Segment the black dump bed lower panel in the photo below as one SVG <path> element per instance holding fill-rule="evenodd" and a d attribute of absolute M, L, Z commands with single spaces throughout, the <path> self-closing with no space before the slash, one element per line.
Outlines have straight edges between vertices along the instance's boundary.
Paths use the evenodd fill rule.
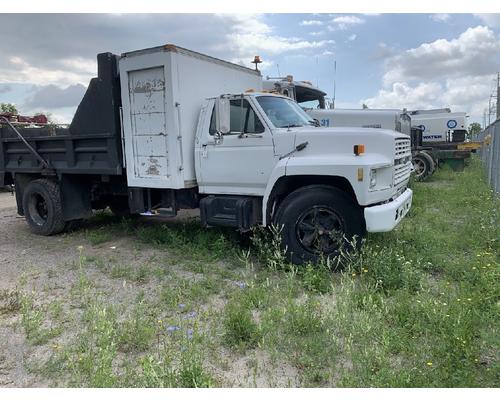
<path fill-rule="evenodd" d="M 65 135 L 52 136 L 31 136 L 23 135 L 28 142 L 37 152 L 57 173 L 98 174 L 117 175 L 122 173 L 121 155 L 117 153 L 116 144 L 116 136 L 111 134 L 77 135 Z M 42 167 L 40 162 L 20 139 L 12 138 L 0 138 L 0 171 L 19 173 L 34 173 L 41 172 Z"/>
<path fill-rule="evenodd" d="M 71 124 L 68 128 L 50 126 L 38 127 L 16 127 L 19 132 L 39 155 L 49 164 L 51 171 L 60 174 L 87 174 L 120 175 L 123 169 L 121 140 L 120 117 L 121 97 L 117 62 L 118 57 L 110 53 L 102 53 L 97 56 L 98 66 L 98 77 L 91 80 L 84 96 L 78 107 Z M 5 176 L 17 173 L 39 173 L 43 171 L 42 164 L 22 141 L 8 124 L 0 122 L 0 182 L 2 186 Z"/>

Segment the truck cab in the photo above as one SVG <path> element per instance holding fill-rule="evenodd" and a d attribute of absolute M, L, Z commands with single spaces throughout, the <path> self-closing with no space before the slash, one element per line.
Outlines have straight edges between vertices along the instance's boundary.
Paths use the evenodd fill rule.
<path fill-rule="evenodd" d="M 265 225 L 276 224 L 283 227 L 283 234 L 291 252 L 298 254 L 296 260 L 305 258 L 311 260 L 318 251 L 328 254 L 345 236 L 362 238 L 365 232 L 389 231 L 397 225 L 411 206 L 412 192 L 407 186 L 411 168 L 411 151 L 409 137 L 390 130 L 377 130 L 376 136 L 371 128 L 319 128 L 308 114 L 293 100 L 285 96 L 262 92 L 253 92 L 208 99 L 202 108 L 195 143 L 195 158 L 199 191 L 204 197 L 200 203 L 202 221 L 207 225 L 236 225 L 246 221 Z"/>

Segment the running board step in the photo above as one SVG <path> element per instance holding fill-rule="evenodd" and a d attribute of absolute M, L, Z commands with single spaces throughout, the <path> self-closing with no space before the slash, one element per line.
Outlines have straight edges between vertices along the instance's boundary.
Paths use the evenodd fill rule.
<path fill-rule="evenodd" d="M 204 226 L 219 226 L 236 227 L 245 230 L 249 229 L 259 220 L 261 213 L 261 199 L 257 197 L 231 196 L 217 196 L 211 195 L 200 200 L 200 213 L 201 221 Z"/>

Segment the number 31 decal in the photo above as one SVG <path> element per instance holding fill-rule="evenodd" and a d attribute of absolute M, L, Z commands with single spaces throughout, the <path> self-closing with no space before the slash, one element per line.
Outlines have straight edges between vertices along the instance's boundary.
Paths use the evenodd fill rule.
<path fill-rule="evenodd" d="M 329 119 L 321 119 L 320 121 L 320 125 L 324 127 L 329 127 Z"/>

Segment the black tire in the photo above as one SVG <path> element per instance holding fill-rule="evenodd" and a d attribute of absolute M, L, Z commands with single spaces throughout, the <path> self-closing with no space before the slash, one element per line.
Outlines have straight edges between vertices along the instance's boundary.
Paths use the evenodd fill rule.
<path fill-rule="evenodd" d="M 416 154 L 412 159 L 412 163 L 414 168 L 415 178 L 418 181 L 424 181 L 427 177 L 431 175 L 434 169 L 434 162 L 431 157 L 427 154 L 423 152 Z"/>
<path fill-rule="evenodd" d="M 435 172 L 437 164 L 436 163 L 436 162 L 430 153 L 426 151 L 422 151 L 422 155 L 427 158 L 428 161 L 430 166 L 430 174 L 428 175 L 432 175 Z"/>
<path fill-rule="evenodd" d="M 63 231 L 65 227 L 65 222 L 63 216 L 60 188 L 56 182 L 46 179 L 39 179 L 29 182 L 24 191 L 22 201 L 24 214 L 27 222 L 32 232 L 39 235 L 47 236 L 59 233 Z"/>
<path fill-rule="evenodd" d="M 131 214 L 128 202 L 128 198 L 125 196 L 118 196 L 114 198 L 113 199 L 109 205 L 109 207 L 112 212 L 115 216 L 123 218 L 129 217 L 132 215 Z"/>
<path fill-rule="evenodd" d="M 306 262 L 316 262 L 323 256 L 336 256 L 342 248 L 347 250 L 351 249 L 351 243 L 355 237 L 358 247 L 366 233 L 366 227 L 362 208 L 349 196 L 344 192 L 334 187 L 323 185 L 310 185 L 296 190 L 287 196 L 280 205 L 273 222 L 281 228 L 282 244 L 286 250 L 291 262 L 298 264 L 302 264 Z"/>

